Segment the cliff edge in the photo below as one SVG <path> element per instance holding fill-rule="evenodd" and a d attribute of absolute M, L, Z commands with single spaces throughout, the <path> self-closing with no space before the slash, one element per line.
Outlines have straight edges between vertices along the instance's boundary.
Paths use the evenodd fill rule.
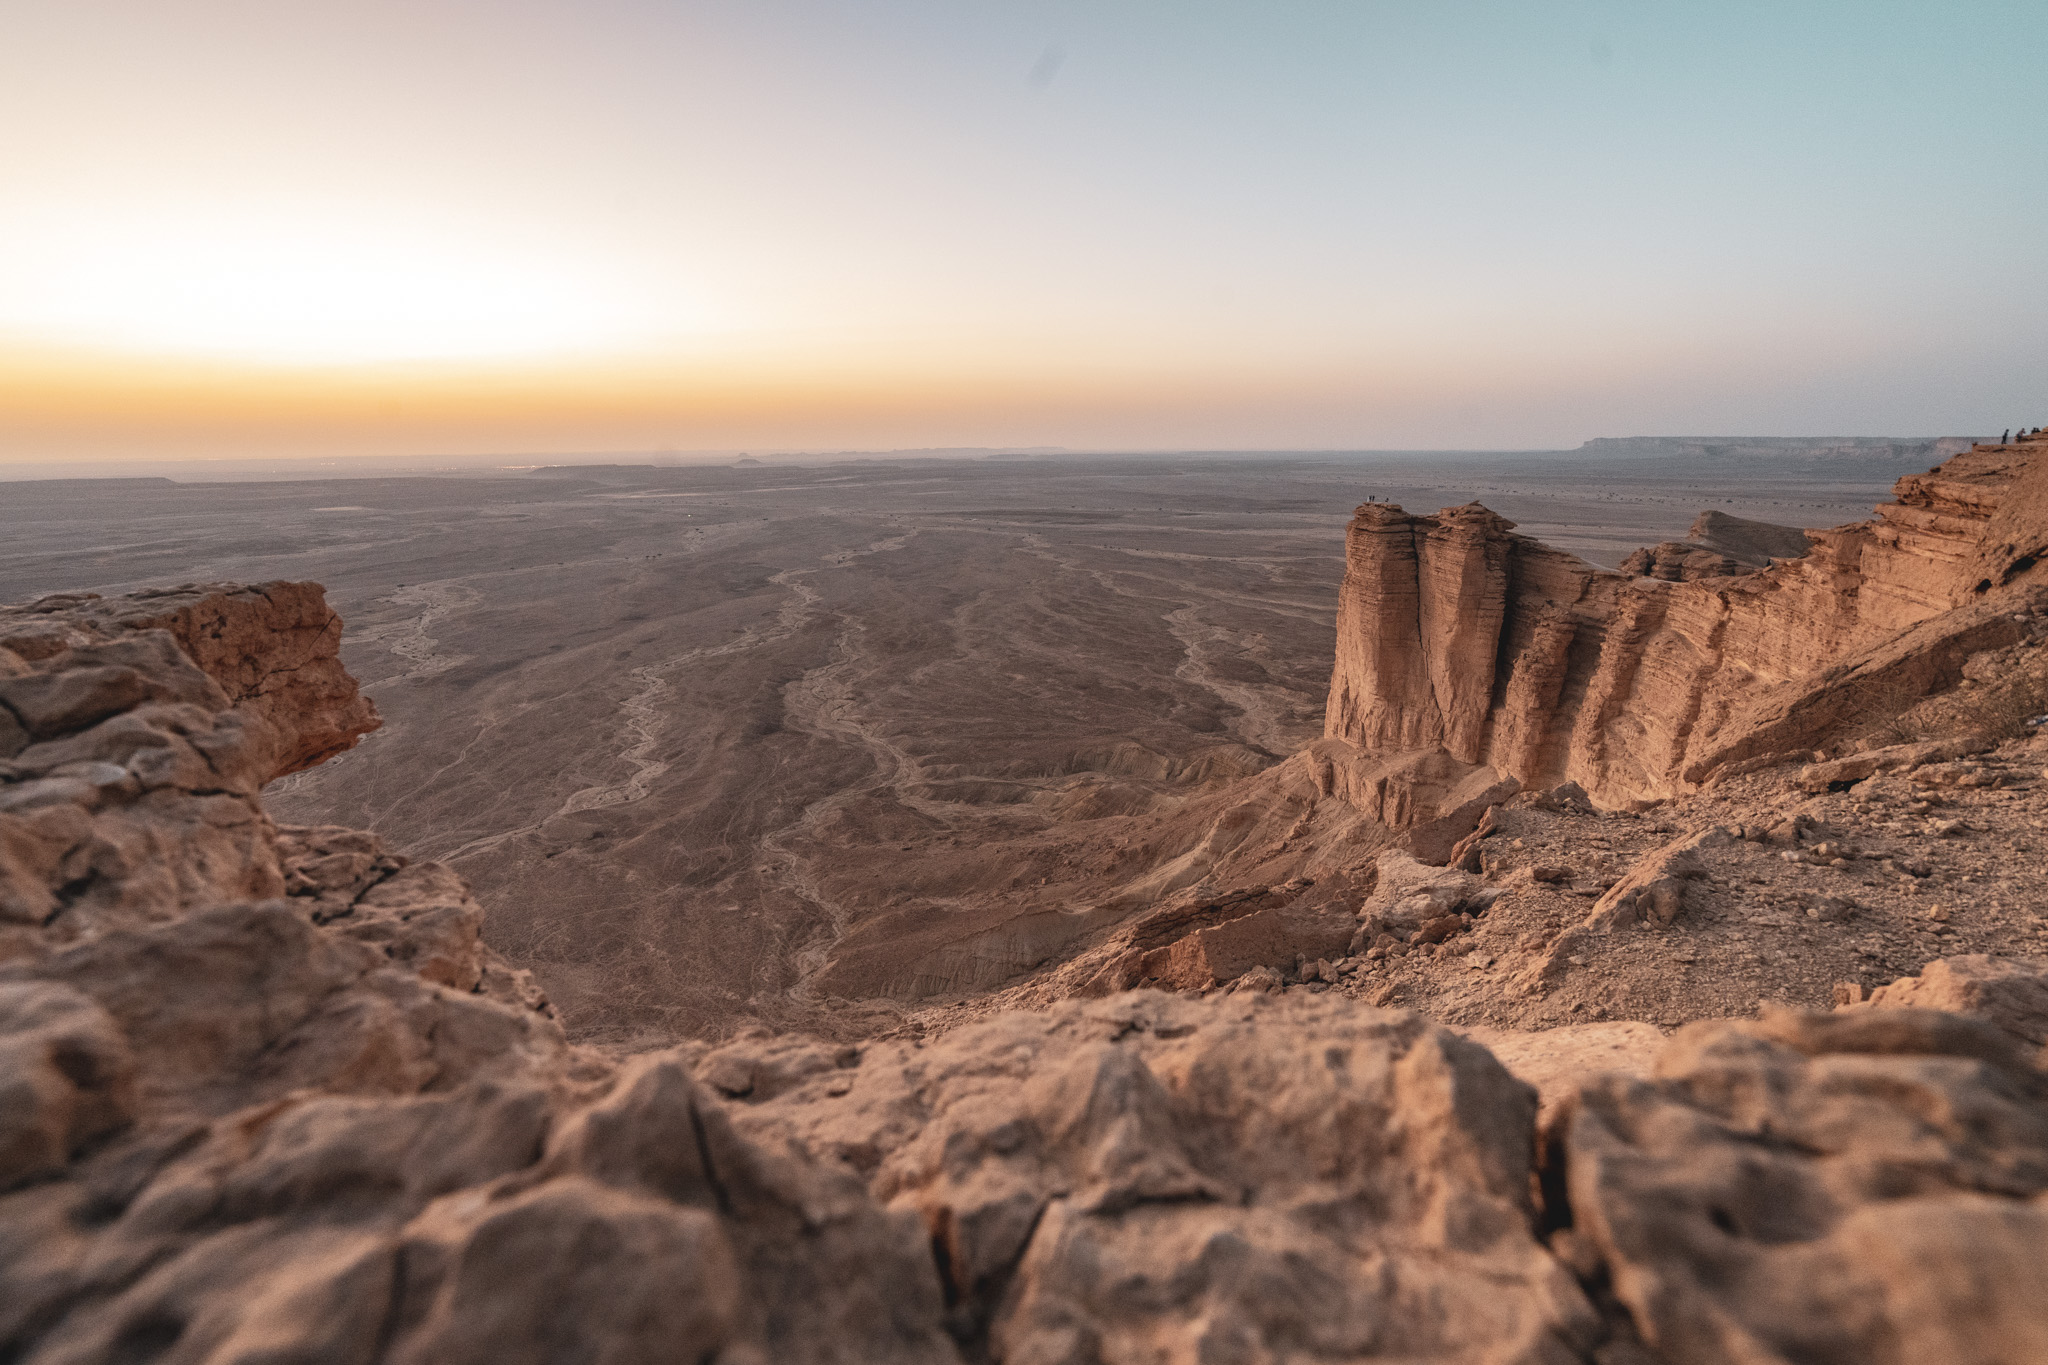
<path fill-rule="evenodd" d="M 0 643 L 0 943 L 0 1357 L 26 1363 L 643 1365 L 671 1362 L 1244 1362 L 2011 1361 L 2048 1355 L 2048 1082 L 2038 1063 L 2048 963 L 1956 961 L 1843 1013 L 1694 1024 L 1670 1039 L 1653 1070 L 1574 1030 L 1495 1041 L 1540 1093 L 1484 1047 L 1415 1015 L 1330 995 L 1121 993 L 968 1023 L 943 1036 L 836 1043 L 759 1031 L 630 1056 L 571 1046 L 531 981 L 481 946 L 481 910 L 447 869 L 394 856 L 358 830 L 276 827 L 260 807 L 261 782 L 358 735 L 371 718 L 339 673 L 318 587 L 276 584 L 114 600 L 47 600 L 10 615 Z M 1481 582 L 1505 531 L 1475 514 L 1430 595 Z M 1470 680 L 1438 671 L 1422 678 L 1461 715 Z"/>
<path fill-rule="evenodd" d="M 1808 551 L 1752 572 L 1668 580 L 1608 572 L 1514 532 L 1513 524 L 1475 503 L 1420 517 L 1383 502 L 1361 505 L 1350 525 L 1325 734 L 1375 757 L 1426 753 L 1455 775 L 1484 768 L 1527 789 L 1575 783 L 1602 806 L 1655 801 L 1690 791 L 1738 763 L 1815 748 L 1840 738 L 1878 709 L 1898 710 L 1954 680 L 1965 657 L 2021 638 L 2011 618 L 2048 593 L 2048 442 L 1976 447 L 1923 474 L 1904 477 L 1873 520 L 1807 533 Z"/>

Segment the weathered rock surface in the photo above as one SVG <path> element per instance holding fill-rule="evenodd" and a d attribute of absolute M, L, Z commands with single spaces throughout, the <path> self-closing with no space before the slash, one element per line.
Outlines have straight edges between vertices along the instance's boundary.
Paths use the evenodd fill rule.
<path fill-rule="evenodd" d="M 293 690 L 286 673 L 320 673 L 321 614 L 311 584 L 209 593 L 214 627 L 193 644 L 124 601 L 49 605 L 0 645 L 7 711 L 27 734 L 0 773 L 0 894 L 15 916 L 0 969 L 0 1356 L 40 1361 L 391 1361 L 956 1360 L 925 1238 L 915 1220 L 880 1209 L 852 1174 L 747 1143 L 675 1058 L 658 1055 L 621 1064 L 570 1046 L 533 982 L 480 944 L 481 911 L 448 870 L 395 857 L 357 830 L 275 828 L 256 793 L 285 757 L 346 744 L 369 719 L 349 684 Z M 295 603 L 269 657 L 260 620 L 280 602 Z M 233 693 L 198 665 L 220 666 Z"/>
<path fill-rule="evenodd" d="M 1991 748 L 1993 743 L 1981 737 L 1970 736 L 1881 747 L 1832 760 L 1806 765 L 1797 777 L 1801 790 L 1815 793 L 1833 790 L 1845 790 L 1878 773 L 1902 769 L 1910 771 L 1931 763 L 1941 763 Z"/>
<path fill-rule="evenodd" d="M 1108 959 L 1080 983 L 1078 994 L 1095 997 L 1141 986 L 1197 992 L 1234 981 L 1257 967 L 1283 968 L 1302 956 L 1317 958 L 1341 956 L 1356 934 L 1356 887 L 1346 881 L 1316 890 L 1308 886 L 1271 887 L 1212 900 L 1183 898 L 1139 917 L 1097 955 Z"/>
<path fill-rule="evenodd" d="M 1919 975 L 1901 978 L 1872 992 L 1859 1007 L 1879 1009 L 1896 1008 L 1948 1011 L 1981 1018 L 2002 1031 L 2024 1048 L 2048 1048 L 2048 961 L 2036 958 L 1996 958 L 1979 953 L 1932 961 Z"/>
<path fill-rule="evenodd" d="M 93 635 L 46 610 L 26 655 L 0 644 L 0 681 L 22 738 L 0 772 L 0 894 L 14 917 L 0 962 L 0 1358 L 25 1362 L 805 1362 L 1618 1361 L 2015 1361 L 2048 1352 L 2048 1080 L 2036 1066 L 2041 970 L 1962 958 L 1879 992 L 1871 1008 L 1689 1028 L 1645 1075 L 1648 1025 L 1489 1037 L 1508 1062 L 1417 1015 L 1328 994 L 1122 992 L 860 1046 L 764 1032 L 627 1057 L 571 1046 L 536 988 L 481 943 L 482 911 L 446 868 L 399 859 L 358 830 L 275 827 L 256 795 L 281 754 L 303 753 L 363 722 L 362 713 L 226 690 L 168 627 Z M 1167 904 L 1124 927 L 1112 977 L 1208 987 L 1380 924 L 1429 942 L 1432 927 L 1497 914 L 1482 878 L 1383 848 L 1362 873 Z M 1700 842 L 1678 839 L 1616 886 L 1639 921 Z M 1528 814 L 1482 807 L 1477 859 Z"/>
<path fill-rule="evenodd" d="M 1998 1029 L 1978 1021 L 1921 1010 L 1874 1010 L 1823 1016 L 1777 1015 L 1755 1024 L 1691 1024 L 1669 1044 L 1651 1080 L 1608 1077 L 1584 1085 L 1553 1147 L 1574 1219 L 1560 1249 L 1605 1273 L 1656 1358 L 1677 1362 L 1934 1361 L 1988 1365 L 2048 1358 L 2048 1081 Z"/>
<path fill-rule="evenodd" d="M 998 1361 L 1384 1360 L 1563 1361 L 1581 1358 L 1603 1331 L 1582 1291 L 1535 1239 L 1527 1173 L 1535 1096 L 1481 1050 L 1411 1015 L 1316 1001 L 1228 995 L 1199 1002 L 1143 992 L 965 1027 L 933 1045 L 872 1046 L 851 1072 L 821 1072 L 792 1089 L 739 1100 L 735 1126 L 764 1140 L 787 1140 L 867 1171 L 876 1199 L 918 1217 L 933 1239 L 957 1333 Z M 702 1073 L 763 1046 L 743 1041 L 709 1055 Z"/>
<path fill-rule="evenodd" d="M 1534 789 L 1575 781 L 1605 807 L 1670 797 L 1742 762 L 1795 752 L 1957 681 L 1967 656 L 2023 638 L 2022 618 L 2048 604 L 2041 560 L 2048 538 L 2048 458 L 2035 443 L 1973 448 L 1926 474 L 1902 478 L 1875 520 L 1807 533 L 1811 551 L 1751 573 L 1666 582 L 1606 572 L 1527 538 L 1477 503 L 1421 517 L 1384 502 L 1360 506 L 1351 528 L 1325 734 L 1356 746 L 1368 764 L 1397 765 L 1424 754 L 1467 781 L 1509 780 Z"/>
<path fill-rule="evenodd" d="M 337 661 L 340 624 L 327 609 L 318 585 L 271 584 L 258 588 L 184 589 L 113 600 L 60 597 L 0 613 L 0 961 L 151 923 L 221 900 L 271 898 L 284 892 L 283 872 L 257 792 L 271 778 L 347 748 L 376 723 L 375 713 Z"/>
<path fill-rule="evenodd" d="M 105 647 L 151 631 L 167 631 L 184 655 L 214 682 L 237 710 L 261 718 L 271 729 L 265 781 L 312 766 L 347 749 L 380 724 L 374 708 L 339 662 L 341 626 L 318 584 L 273 582 L 256 585 L 186 585 L 103 600 L 94 594 L 58 594 L 21 607 L 0 607 L 0 647 L 33 666 L 82 647 Z M 100 704 L 130 682 L 99 674 Z M 0 757 L 6 757 L 4 734 L 0 736 Z"/>
<path fill-rule="evenodd" d="M 1700 513 L 1683 541 L 1669 541 L 1638 550 L 1624 559 L 1616 570 L 1624 575 L 1674 581 L 1736 576 L 1768 567 L 1773 560 L 1797 558 L 1807 554 L 1808 540 L 1804 530 L 1707 511 Z"/>
<path fill-rule="evenodd" d="M 1712 829 L 1683 837 L 1639 860 L 1616 885 L 1601 895 L 1587 925 L 1605 933 L 1616 927 L 1640 924 L 1664 928 L 1675 922 L 1684 910 L 1686 883 L 1703 878 L 1707 873 L 1698 856 L 1700 849 L 1732 843 L 1732 836 L 1726 830 Z"/>

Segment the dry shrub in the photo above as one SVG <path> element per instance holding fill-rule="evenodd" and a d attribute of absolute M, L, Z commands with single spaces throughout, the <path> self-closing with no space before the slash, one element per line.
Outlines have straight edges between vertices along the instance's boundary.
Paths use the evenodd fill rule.
<path fill-rule="evenodd" d="M 1865 728 L 1861 737 L 1867 747 L 1878 748 L 1913 743 L 1929 737 L 1929 727 L 1920 705 L 1926 698 L 1922 689 L 1907 677 L 1893 677 L 1871 690 L 1867 699 L 1868 709 L 1877 719 Z"/>
<path fill-rule="evenodd" d="M 2037 672 L 2027 671 L 2014 673 L 1961 694 L 1957 708 L 1958 728 L 1980 734 L 1989 739 L 2000 740 L 2016 737 L 2029 732 L 2028 721 L 2048 711 L 2048 678 Z"/>
<path fill-rule="evenodd" d="M 1863 697 L 1868 718 L 1856 731 L 1856 748 L 1880 748 L 1963 734 L 2001 741 L 2030 732 L 2029 720 L 2048 711 L 2048 659 L 2030 658 L 1993 678 L 1982 678 L 1949 691 L 1929 693 L 1912 677 L 1896 676 L 1869 687 Z"/>

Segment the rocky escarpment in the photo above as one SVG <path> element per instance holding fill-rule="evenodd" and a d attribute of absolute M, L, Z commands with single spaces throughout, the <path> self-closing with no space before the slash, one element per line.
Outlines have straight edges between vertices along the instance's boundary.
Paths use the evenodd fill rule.
<path fill-rule="evenodd" d="M 130 603 L 42 603 L 31 658 L 0 642 L 0 698 L 22 727 L 0 772 L 0 884 L 11 933 L 0 945 L 0 1358 L 25 1362 L 536 1362 L 1135 1362 L 2018 1361 L 2047 1352 L 2048 1084 L 2038 1062 L 2048 963 L 1959 959 L 1834 1015 L 1695 1024 L 1671 1039 L 1656 1066 L 1586 1076 L 1585 1056 L 1621 1060 L 1603 1036 L 1499 1039 L 1502 1055 L 1543 1082 L 1543 1099 L 1485 1049 L 1415 1015 L 1331 995 L 1117 993 L 964 1025 L 945 1035 L 837 1043 L 760 1031 L 628 1057 L 571 1046 L 531 982 L 480 946 L 480 910 L 446 869 L 396 858 L 360 831 L 274 827 L 256 791 L 281 761 L 365 721 L 346 687 L 292 706 L 224 688 L 169 627 L 104 630 Z M 1192 908 L 1208 963 L 1317 910 L 1286 896 Z M 288 597 L 318 608 L 317 588 L 207 592 L 259 678 L 280 675 L 249 622 Z M 318 675 L 333 658 L 285 633 L 281 656 Z"/>
<path fill-rule="evenodd" d="M 1774 559 L 1802 557 L 1808 551 L 1807 535 L 1796 528 L 1731 516 L 1710 509 L 1701 513 L 1690 527 L 1685 540 L 1664 542 L 1637 550 L 1625 558 L 1616 569 L 1624 575 L 1676 581 L 1737 575 L 1767 568 Z"/>
<path fill-rule="evenodd" d="M 1365 504 L 1351 524 L 1325 733 L 1373 763 L 1436 764 L 1435 787 L 1483 783 L 1482 772 L 1531 788 L 1575 782 L 1604 806 L 1669 797 L 1741 762 L 1817 746 L 1881 705 L 1895 710 L 1954 680 L 1967 655 L 2015 642 L 2023 632 L 2010 620 L 2042 597 L 2048 539 L 2048 446 L 2035 442 L 1973 449 L 1924 474 L 1904 477 L 1874 520 L 1810 533 L 1810 551 L 1753 573 L 1666 581 L 1608 573 L 1512 531 L 1512 524 L 1476 504 L 1418 517 L 1390 504 Z"/>

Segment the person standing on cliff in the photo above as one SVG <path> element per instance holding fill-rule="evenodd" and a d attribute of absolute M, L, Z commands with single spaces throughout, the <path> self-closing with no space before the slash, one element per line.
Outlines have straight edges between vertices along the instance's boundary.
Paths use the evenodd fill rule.
<path fill-rule="evenodd" d="M 2010 430 L 2008 429 L 2001 437 L 2000 445 L 2010 443 Z"/>

